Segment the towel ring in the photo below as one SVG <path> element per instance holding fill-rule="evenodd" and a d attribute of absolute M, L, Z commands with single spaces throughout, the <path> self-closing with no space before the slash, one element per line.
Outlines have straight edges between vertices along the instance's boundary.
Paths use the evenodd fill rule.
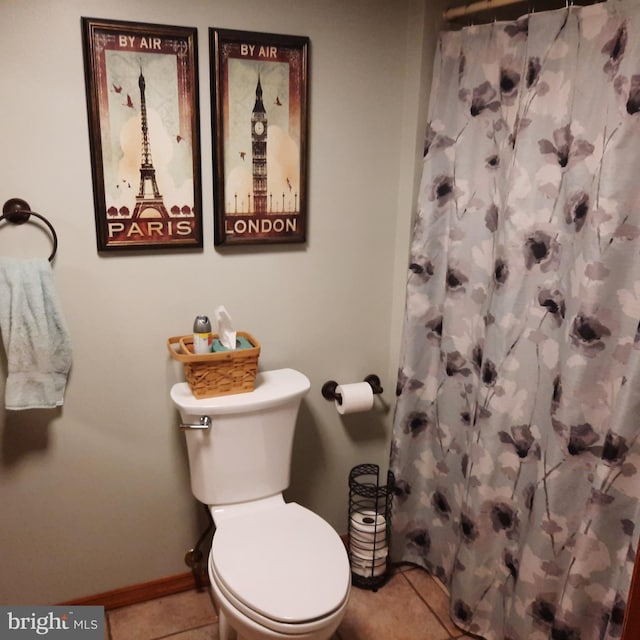
<path fill-rule="evenodd" d="M 4 219 L 11 223 L 20 225 L 29 221 L 30 216 L 34 216 L 44 222 L 51 234 L 53 245 L 53 250 L 47 261 L 51 262 L 56 255 L 58 242 L 55 230 L 51 223 L 41 214 L 31 211 L 29 204 L 25 201 L 19 198 L 11 198 L 4 203 L 2 211 L 3 215 L 0 218 L 0 222 Z"/>

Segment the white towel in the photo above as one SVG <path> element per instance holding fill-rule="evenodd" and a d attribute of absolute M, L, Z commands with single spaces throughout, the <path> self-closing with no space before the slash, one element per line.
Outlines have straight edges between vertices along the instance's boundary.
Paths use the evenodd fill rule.
<path fill-rule="evenodd" d="M 62 405 L 68 374 L 71 364 L 71 345 L 68 331 L 60 307 L 54 285 L 51 264 L 45 259 L 0 258 L 0 329 L 8 363 L 8 375 L 5 392 L 5 408 L 12 410 L 43 408 L 54 408 Z"/>

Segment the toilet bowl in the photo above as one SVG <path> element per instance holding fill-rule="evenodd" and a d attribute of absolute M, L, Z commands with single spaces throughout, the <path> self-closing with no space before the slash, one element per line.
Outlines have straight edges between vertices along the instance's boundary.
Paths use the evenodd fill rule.
<path fill-rule="evenodd" d="M 290 368 L 258 373 L 254 392 L 196 400 L 185 383 L 175 384 L 170 396 L 180 412 L 187 441 L 192 490 L 196 498 L 208 506 L 216 527 L 208 562 L 208 570 L 213 597 L 218 612 L 220 640 L 329 640 L 345 615 L 351 584 L 351 569 L 346 549 L 338 533 L 317 514 L 294 502 L 285 503 L 282 492 L 289 484 L 293 437 L 299 404 L 311 385 L 304 375 Z"/>
<path fill-rule="evenodd" d="M 226 513 L 215 533 L 208 563 L 208 570 L 214 598 L 221 619 L 238 632 L 243 640 L 275 639 L 324 640 L 332 636 L 344 615 L 350 589 L 350 568 L 342 541 L 330 525 L 309 510 L 295 503 L 286 503 L 279 497 L 270 500 L 270 504 L 242 505 L 242 513 L 231 517 Z"/>

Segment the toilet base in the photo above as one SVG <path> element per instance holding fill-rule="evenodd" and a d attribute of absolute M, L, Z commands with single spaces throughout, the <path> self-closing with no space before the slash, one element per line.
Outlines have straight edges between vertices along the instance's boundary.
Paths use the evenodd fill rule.
<path fill-rule="evenodd" d="M 230 626 L 228 622 L 225 614 L 218 603 L 216 603 L 217 610 L 218 614 L 218 636 L 219 640 L 243 640 L 239 639 L 234 629 Z"/>
<path fill-rule="evenodd" d="M 328 626 L 309 632 L 299 634 L 279 633 L 260 625 L 234 607 L 220 590 L 217 585 L 214 577 L 209 569 L 211 589 L 219 620 L 219 640 L 328 640 L 332 637 L 344 616 L 348 599 L 346 599 L 344 604 L 339 611 L 334 614 Z"/>

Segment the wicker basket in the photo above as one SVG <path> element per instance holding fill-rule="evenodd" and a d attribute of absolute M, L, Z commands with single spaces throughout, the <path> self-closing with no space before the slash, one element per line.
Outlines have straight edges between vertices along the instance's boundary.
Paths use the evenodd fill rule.
<path fill-rule="evenodd" d="M 201 354 L 193 354 L 193 339 L 191 335 L 168 338 L 168 347 L 171 354 L 174 359 L 183 363 L 185 376 L 193 394 L 198 399 L 231 394 L 254 391 L 260 351 L 260 343 L 250 334 L 243 332 L 237 332 L 237 337 L 243 337 L 253 346 L 249 348 Z"/>

